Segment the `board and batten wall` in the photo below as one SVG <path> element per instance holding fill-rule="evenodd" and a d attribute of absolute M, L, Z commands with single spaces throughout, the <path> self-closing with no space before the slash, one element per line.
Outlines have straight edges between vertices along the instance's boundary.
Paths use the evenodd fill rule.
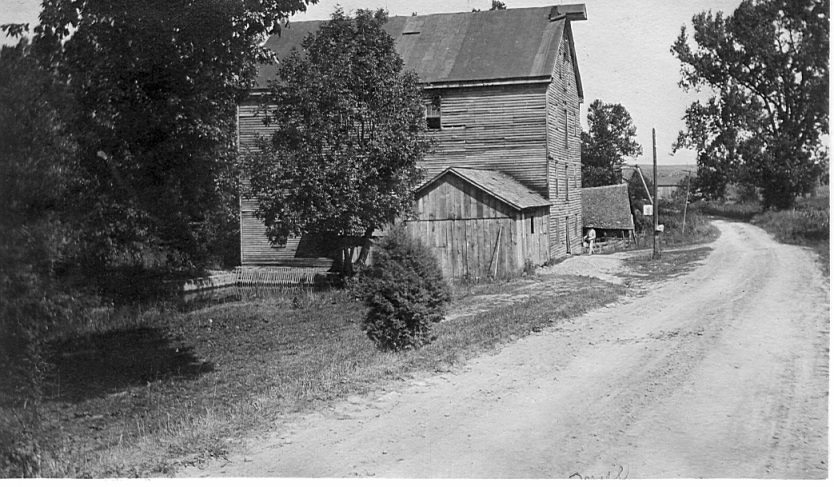
<path fill-rule="evenodd" d="M 421 190 L 416 200 L 417 218 L 406 221 L 406 229 L 411 236 L 426 245 L 436 257 L 445 277 L 456 280 L 464 279 L 507 278 L 521 274 L 527 261 L 535 265 L 540 265 L 548 261 L 547 218 L 548 207 L 531 208 L 526 211 L 519 211 L 455 176 L 448 174 Z"/>
<path fill-rule="evenodd" d="M 551 256 L 555 258 L 582 251 L 581 200 L 581 126 L 579 120 L 579 113 L 580 102 L 573 62 L 569 45 L 570 26 L 567 22 L 563 40 L 560 45 L 550 83 L 547 88 L 547 129 L 548 191 L 546 196 L 551 203 L 549 232 Z"/>

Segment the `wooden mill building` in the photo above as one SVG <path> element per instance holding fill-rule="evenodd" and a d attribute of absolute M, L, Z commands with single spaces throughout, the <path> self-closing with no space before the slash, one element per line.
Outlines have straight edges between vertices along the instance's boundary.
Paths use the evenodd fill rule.
<path fill-rule="evenodd" d="M 427 124 L 437 143 L 434 151 L 421 162 L 427 178 L 417 191 L 417 219 L 405 222 L 410 232 L 434 249 L 448 278 L 504 277 L 520 273 L 525 265 L 540 265 L 550 260 L 581 252 L 582 225 L 579 109 L 584 97 L 576 59 L 571 22 L 586 20 L 585 6 L 580 4 L 490 11 L 391 17 L 384 28 L 393 38 L 407 69 L 417 72 L 425 92 Z M 330 265 L 330 260 L 300 239 L 290 239 L 284 247 L 270 246 L 261 223 L 254 216 L 255 202 L 243 200 L 241 206 L 241 265 Z M 258 136 L 269 134 L 269 127 L 263 124 L 258 98 L 278 69 L 274 66 L 262 66 L 254 95 L 238 109 L 239 142 L 242 150 L 255 147 Z M 322 22 L 294 22 L 266 44 L 282 59 L 308 35 L 317 29 Z"/>

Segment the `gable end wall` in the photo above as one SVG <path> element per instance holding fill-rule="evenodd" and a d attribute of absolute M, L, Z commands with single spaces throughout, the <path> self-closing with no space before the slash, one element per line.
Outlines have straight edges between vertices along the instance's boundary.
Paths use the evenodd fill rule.
<path fill-rule="evenodd" d="M 561 43 L 552 75 L 552 80 L 547 89 L 547 175 L 548 187 L 547 198 L 551 201 L 549 231 L 551 259 L 565 256 L 569 246 L 571 253 L 581 253 L 582 234 L 581 217 L 581 159 L 580 140 L 581 128 L 579 120 L 580 112 L 580 102 L 570 48 L 568 44 L 570 29 L 568 24 L 565 30 L 565 37 Z M 564 122 L 567 111 L 567 124 Z"/>

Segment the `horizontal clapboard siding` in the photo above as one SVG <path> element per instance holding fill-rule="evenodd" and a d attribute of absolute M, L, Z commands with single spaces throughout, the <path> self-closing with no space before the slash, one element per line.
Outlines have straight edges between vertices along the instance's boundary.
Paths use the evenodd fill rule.
<path fill-rule="evenodd" d="M 261 106 L 257 98 L 251 98 L 238 106 L 238 139 L 239 147 L 242 152 L 258 150 L 258 141 L 260 137 L 269 138 L 274 129 L 264 123 L 265 117 L 275 109 L 274 105 L 265 108 Z"/>
<path fill-rule="evenodd" d="M 241 198 L 240 211 L 241 265 L 246 266 L 274 265 L 279 266 L 296 266 L 326 268 L 331 267 L 333 260 L 325 256 L 326 252 L 316 252 L 314 247 L 312 252 L 306 242 L 310 238 L 292 237 L 287 240 L 286 245 L 276 246 L 269 243 L 264 223 L 255 216 L 257 202 L 253 199 Z M 258 151 L 258 142 L 260 138 L 269 138 L 274 130 L 263 122 L 268 111 L 274 110 L 274 106 L 263 108 L 257 99 L 252 98 L 238 106 L 238 140 L 240 152 Z"/>
<path fill-rule="evenodd" d="M 582 251 L 581 202 L 581 156 L 579 112 L 580 102 L 569 45 L 569 28 L 560 47 L 554 68 L 552 80 L 547 89 L 547 149 L 549 162 L 548 173 L 548 198 L 551 203 L 549 232 L 551 257 L 556 258 L 572 253 L 578 253 Z"/>
<path fill-rule="evenodd" d="M 543 196 L 547 196 L 546 159 L 546 84 L 532 84 L 488 87 L 427 90 L 427 99 L 431 100 L 436 95 L 440 97 L 441 111 L 441 130 L 429 132 L 436 142 L 435 150 L 419 164 L 427 170 L 426 178 L 431 178 L 449 166 L 494 170 L 505 172 Z"/>
<path fill-rule="evenodd" d="M 272 245 L 265 233 L 265 227 L 262 221 L 256 218 L 253 211 L 241 210 L 241 264 L 245 266 L 250 265 L 295 265 L 315 267 L 330 267 L 332 263 L 331 259 L 323 257 L 298 256 L 302 241 L 301 237 L 292 237 L 288 239 L 286 245 L 280 246 Z M 242 200 L 242 206 L 247 202 Z"/>

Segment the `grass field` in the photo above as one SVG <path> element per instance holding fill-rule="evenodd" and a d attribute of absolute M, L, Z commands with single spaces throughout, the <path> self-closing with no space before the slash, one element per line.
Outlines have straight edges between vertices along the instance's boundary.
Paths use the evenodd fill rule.
<path fill-rule="evenodd" d="M 624 290 L 595 279 L 553 276 L 562 292 L 557 297 L 539 295 L 436 325 L 437 340 L 420 349 L 398 354 L 378 351 L 360 329 L 364 307 L 345 291 L 283 295 L 215 305 L 189 312 L 152 308 L 114 316 L 110 328 L 101 316 L 88 331 L 78 329 L 50 342 L 50 358 L 53 368 L 43 415 L 45 430 L 42 475 L 53 477 L 139 477 L 170 474 L 179 467 L 222 456 L 249 433 L 269 428 L 285 414 L 312 410 L 334 400 L 400 381 L 416 373 L 446 370 L 475 355 L 563 319 L 611 302 Z M 506 294 L 539 278 L 469 287 L 459 291 L 453 307 L 493 295 Z"/>

